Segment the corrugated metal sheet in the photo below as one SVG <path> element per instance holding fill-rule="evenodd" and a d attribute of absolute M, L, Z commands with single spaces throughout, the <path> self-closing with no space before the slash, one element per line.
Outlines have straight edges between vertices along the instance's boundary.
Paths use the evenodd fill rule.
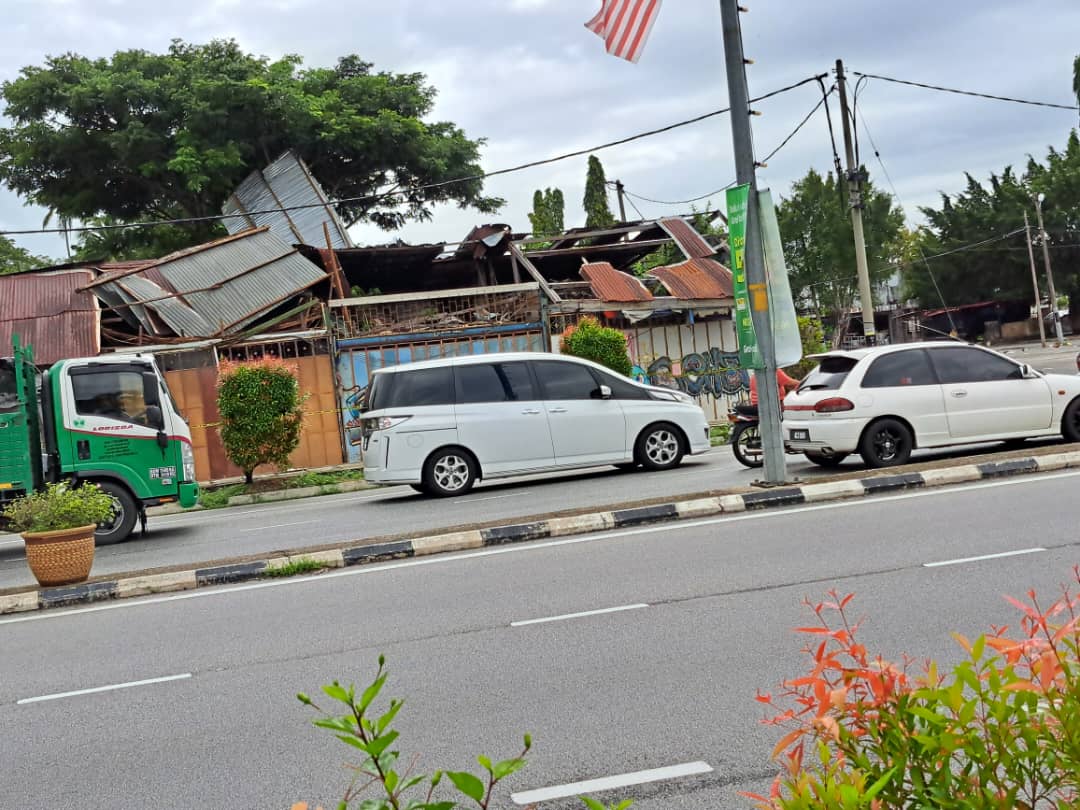
<path fill-rule="evenodd" d="M 107 304 L 128 310 L 148 333 L 161 336 L 209 337 L 238 331 L 271 309 L 328 277 L 322 270 L 280 239 L 266 226 L 171 254 L 149 266 L 141 265 L 111 272 L 86 286 L 100 295 Z"/>
<path fill-rule="evenodd" d="M 96 356 L 100 351 L 100 312 L 97 299 L 89 293 L 81 290 L 93 279 L 93 272 L 88 270 L 54 272 L 0 276 L 0 354 L 10 353 L 13 334 L 19 334 L 21 342 L 33 346 L 35 362 L 42 365 L 73 357 Z"/>
<path fill-rule="evenodd" d="M 178 336 L 185 337 L 197 337 L 208 336 L 215 331 L 209 322 L 189 306 L 150 280 L 137 275 L 132 275 L 115 283 L 115 287 L 127 294 L 128 300 L 147 302 L 143 305 L 137 305 L 130 307 L 134 313 L 142 313 L 144 325 L 148 332 L 159 334 L 165 331 L 160 328 L 164 325 Z"/>
<path fill-rule="evenodd" d="M 679 246 L 688 258 L 707 258 L 713 256 L 717 252 L 691 225 L 681 218 L 666 218 L 658 221 L 660 226 L 668 233 Z"/>
<path fill-rule="evenodd" d="M 588 281 L 594 294 L 599 300 L 616 303 L 652 300 L 653 296 L 639 279 L 629 274 L 617 270 L 608 262 L 585 263 L 580 270 L 580 275 Z"/>
<path fill-rule="evenodd" d="M 227 218 L 224 223 L 229 233 L 237 233 L 252 227 L 267 226 L 287 244 L 301 243 L 326 248 L 326 239 L 323 229 L 324 221 L 329 228 L 331 243 L 334 248 L 347 248 L 353 246 L 343 223 L 323 190 L 301 159 L 290 149 L 263 170 L 252 172 L 236 189 L 223 206 L 223 214 L 244 214 L 244 216 Z M 265 211 L 280 208 L 292 209 L 287 211 L 261 214 L 252 212 Z M 301 209 L 295 206 L 314 206 Z"/>
<path fill-rule="evenodd" d="M 713 259 L 694 258 L 678 264 L 654 268 L 649 275 L 658 279 L 671 294 L 677 298 L 684 300 L 717 299 L 729 298 L 733 296 L 732 276 L 729 270 Z"/>

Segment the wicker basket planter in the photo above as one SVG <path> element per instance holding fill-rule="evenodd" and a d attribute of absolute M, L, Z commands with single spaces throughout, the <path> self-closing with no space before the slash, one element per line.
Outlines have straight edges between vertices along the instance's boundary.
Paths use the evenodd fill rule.
<path fill-rule="evenodd" d="M 96 525 L 90 524 L 82 527 L 44 532 L 26 532 L 22 534 L 28 564 L 39 585 L 46 587 L 74 584 L 85 581 L 89 576 L 94 556 L 95 543 L 94 536 Z"/>

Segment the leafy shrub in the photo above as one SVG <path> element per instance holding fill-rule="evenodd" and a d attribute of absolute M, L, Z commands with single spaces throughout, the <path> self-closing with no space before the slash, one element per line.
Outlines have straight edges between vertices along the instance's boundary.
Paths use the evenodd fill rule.
<path fill-rule="evenodd" d="M 378 670 L 373 681 L 358 696 L 354 685 L 345 687 L 336 682 L 322 687 L 322 691 L 337 704 L 346 707 L 341 715 L 321 710 L 307 694 L 299 693 L 297 699 L 321 713 L 313 724 L 333 733 L 336 738 L 361 752 L 363 758 L 353 769 L 357 774 L 338 806 L 339 810 L 344 810 L 365 788 L 374 787 L 381 795 L 363 800 L 360 806 L 366 810 L 452 810 L 460 805 L 453 799 L 436 800 L 435 795 L 445 777 L 460 794 L 484 810 L 488 807 L 495 789 L 505 778 L 524 767 L 525 756 L 531 747 L 531 737 L 525 734 L 523 750 L 517 757 L 493 763 L 488 757 L 480 756 L 476 758 L 483 770 L 480 776 L 470 772 L 436 771 L 430 775 L 412 773 L 416 762 L 410 762 L 403 773 L 397 769 L 401 753 L 393 747 L 400 734 L 392 725 L 404 702 L 392 698 L 385 712 L 373 714 L 373 705 L 388 677 L 384 657 L 380 656 Z M 294 805 L 294 810 L 306 810 L 307 804 Z"/>
<path fill-rule="evenodd" d="M 298 383 L 293 371 L 280 360 L 265 359 L 251 362 L 222 364 L 218 380 L 218 408 L 221 420 L 221 436 L 228 459 L 244 471 L 246 481 L 251 484 L 255 468 L 263 464 L 272 464 L 280 469 L 288 466 L 290 456 L 299 443 L 303 422 L 302 406 L 305 398 L 300 395 Z"/>
<path fill-rule="evenodd" d="M 113 499 L 93 483 L 84 483 L 76 487 L 71 487 L 66 483 L 48 484 L 44 490 L 30 493 L 7 506 L 2 513 L 16 532 L 45 532 L 83 527 L 92 524 L 99 524 L 109 519 L 113 513 Z"/>
<path fill-rule="evenodd" d="M 626 336 L 617 329 L 602 326 L 598 320 L 591 316 L 583 316 L 577 324 L 564 332 L 562 344 L 563 351 L 570 355 L 594 361 L 624 376 L 629 376 L 632 366 L 628 355 Z"/>
<path fill-rule="evenodd" d="M 967 658 L 943 674 L 932 660 L 917 669 L 909 658 L 897 665 L 872 654 L 856 640 L 859 624 L 850 622 L 846 608 L 852 597 L 830 592 L 828 601 L 811 606 L 821 624 L 797 630 L 813 640 L 805 651 L 812 657 L 809 674 L 785 682 L 778 698 L 759 693 L 758 700 L 777 711 L 766 722 L 789 729 L 773 751 L 784 767 L 768 797 L 751 796 L 763 810 L 808 810 L 812 808 L 970 808 L 974 810 L 1069 808 L 1080 806 L 1080 598 L 1063 587 L 1063 595 L 1047 609 L 1041 608 L 1034 592 L 1029 590 L 1027 603 L 1008 598 L 1023 613 L 1014 638 L 1001 626 L 974 641 L 955 635 Z M 1073 574 L 1080 584 L 1080 566 Z"/>

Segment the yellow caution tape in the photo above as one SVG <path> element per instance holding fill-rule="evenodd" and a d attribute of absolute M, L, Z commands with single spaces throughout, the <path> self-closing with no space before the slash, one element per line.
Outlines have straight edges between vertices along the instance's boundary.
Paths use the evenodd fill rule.
<path fill-rule="evenodd" d="M 303 411 L 304 416 L 309 416 L 327 414 L 338 414 L 343 412 L 343 409 L 333 409 L 326 409 L 314 411 Z M 195 425 L 189 425 L 189 429 L 196 430 L 220 427 L 223 423 L 219 421 L 217 422 L 207 423 Z"/>

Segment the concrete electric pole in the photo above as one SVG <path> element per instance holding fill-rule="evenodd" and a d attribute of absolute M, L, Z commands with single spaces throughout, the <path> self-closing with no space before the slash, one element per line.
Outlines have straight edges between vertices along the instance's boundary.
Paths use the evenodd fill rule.
<path fill-rule="evenodd" d="M 1041 344 L 1045 349 L 1046 343 L 1046 338 L 1041 309 L 1041 295 L 1038 284 L 1036 267 L 1031 238 L 1030 229 L 1027 212 L 1024 212 L 1025 232 L 1030 266 L 1034 290 L 1036 319 L 1038 323 Z"/>
<path fill-rule="evenodd" d="M 1035 197 L 1036 212 L 1045 268 L 1047 276 L 1050 307 L 1055 326 L 1056 336 L 1059 345 L 1064 343 L 1063 329 L 1058 312 L 1058 303 L 1053 278 L 1050 257 L 1048 249 L 1048 236 L 1044 226 L 1042 210 L 1043 194 L 1039 193 Z"/>
<path fill-rule="evenodd" d="M 624 202 L 624 187 L 621 180 L 615 180 L 615 186 L 617 194 L 618 203 L 620 214 L 620 222 L 627 222 L 625 211 Z"/>
<path fill-rule="evenodd" d="M 773 485 L 786 482 L 786 463 L 781 424 L 781 402 L 778 386 L 775 353 L 757 195 L 756 170 L 752 141 L 749 104 L 738 0 L 720 0 L 724 48 L 737 183 L 750 185 L 746 214 L 744 262 L 751 303 L 751 312 L 758 345 L 765 369 L 753 371 L 757 378 L 759 425 L 763 444 L 765 481 Z"/>
<path fill-rule="evenodd" d="M 862 182 L 861 167 L 856 164 L 852 135 L 852 121 L 849 109 L 842 59 L 836 61 L 837 82 L 841 109 L 842 127 L 847 167 L 846 177 L 849 193 L 849 201 L 854 235 L 856 264 L 863 323 L 863 332 L 867 345 L 874 345 L 876 341 L 873 298 L 870 284 L 862 217 L 863 204 L 861 186 Z"/>

